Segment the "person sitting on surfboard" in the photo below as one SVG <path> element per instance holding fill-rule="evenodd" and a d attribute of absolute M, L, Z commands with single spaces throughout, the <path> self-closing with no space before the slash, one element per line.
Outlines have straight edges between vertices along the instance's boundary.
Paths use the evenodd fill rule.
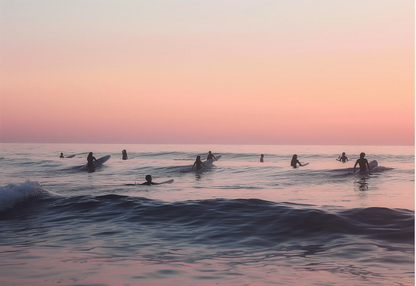
<path fill-rule="evenodd" d="M 97 159 L 93 156 L 93 152 L 90 152 L 87 158 L 88 163 L 87 164 L 88 168 L 93 169 L 95 168 L 93 162 L 94 160 L 99 164 L 101 165 L 101 163 L 97 161 Z"/>
<path fill-rule="evenodd" d="M 299 164 L 299 166 L 305 166 L 301 164 L 297 158 L 297 154 L 295 154 L 292 156 L 291 165 L 293 168 L 297 168 L 297 164 Z"/>
<path fill-rule="evenodd" d="M 64 158 L 64 156 L 62 152 L 60 155 L 60 158 Z"/>
<path fill-rule="evenodd" d="M 260 162 L 264 162 L 264 154 L 262 154 L 261 153 Z"/>
<path fill-rule="evenodd" d="M 344 163 L 347 161 L 349 161 L 348 157 L 346 155 L 344 151 L 341 156 L 337 157 L 339 158 L 335 160 L 337 160 L 340 161 Z"/>
<path fill-rule="evenodd" d="M 123 160 L 127 160 L 128 158 L 126 150 L 124 150 L 126 149 L 122 150 L 122 158 Z"/>
<path fill-rule="evenodd" d="M 140 185 L 156 185 L 159 183 L 156 183 L 152 182 L 152 178 L 151 175 L 147 175 L 145 176 L 146 182 L 145 182 Z"/>
<path fill-rule="evenodd" d="M 213 159 L 217 160 L 215 156 L 210 152 L 212 151 L 209 151 L 209 154 L 207 156 L 207 160 Z"/>
<path fill-rule="evenodd" d="M 365 157 L 365 153 L 363 152 L 361 153 L 360 154 L 360 158 L 358 159 L 357 160 L 354 166 L 353 174 L 354 173 L 356 172 L 356 167 L 358 163 L 360 167 L 360 172 L 365 172 L 367 169 L 368 167 L 368 171 L 370 171 L 370 167 L 368 162 L 367 159 L 363 158 Z"/>
<path fill-rule="evenodd" d="M 201 158 L 202 157 L 198 156 L 197 155 L 196 160 L 193 165 L 191 169 L 192 171 L 194 167 L 196 164 L 196 170 L 201 170 L 203 165 L 204 167 L 206 166 L 202 163 Z"/>

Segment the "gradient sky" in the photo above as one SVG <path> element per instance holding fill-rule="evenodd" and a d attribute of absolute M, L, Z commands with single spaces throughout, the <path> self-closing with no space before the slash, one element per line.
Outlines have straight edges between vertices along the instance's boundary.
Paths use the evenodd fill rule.
<path fill-rule="evenodd" d="M 415 9 L 413 0 L 386 1 L 372 0 L 296 0 L 253 1 L 230 0 L 113 1 L 99 0 L 0 0 L 0 142 L 63 143 L 198 143 L 239 144 L 327 144 L 360 145 L 414 145 L 415 50 Z"/>

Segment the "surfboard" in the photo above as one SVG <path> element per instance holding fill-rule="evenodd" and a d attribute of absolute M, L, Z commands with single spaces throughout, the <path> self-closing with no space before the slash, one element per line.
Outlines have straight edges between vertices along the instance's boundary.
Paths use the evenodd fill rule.
<path fill-rule="evenodd" d="M 95 160 L 93 163 L 95 168 L 96 167 L 97 167 L 103 164 L 110 159 L 111 155 L 108 155 L 104 156 L 96 160 L 100 163 L 97 163 Z"/>
<path fill-rule="evenodd" d="M 369 163 L 370 171 L 377 167 L 378 167 L 378 162 L 375 160 L 374 160 Z"/>
<path fill-rule="evenodd" d="M 378 167 L 378 162 L 375 160 L 374 160 L 369 163 L 369 168 L 371 169 L 364 171 L 366 172 L 360 172 L 360 169 L 356 170 L 355 174 L 362 174 L 369 173 L 373 170 Z M 349 168 L 353 171 L 351 172 L 354 173 L 354 168 Z"/>
<path fill-rule="evenodd" d="M 89 172 L 94 172 L 96 167 L 98 167 L 100 166 L 110 159 L 111 155 L 107 155 L 102 157 L 96 160 L 99 162 L 93 161 L 94 168 L 88 168 L 88 164 L 81 166 L 80 170 L 87 170 Z"/>
<path fill-rule="evenodd" d="M 202 162 L 206 167 L 207 167 L 213 164 L 215 160 L 216 159 L 208 159 L 210 160 L 206 160 Z M 217 155 L 219 156 L 216 156 L 217 162 L 221 157 L 221 155 Z"/>
<path fill-rule="evenodd" d="M 189 172 L 193 171 L 197 172 L 201 172 L 212 165 L 213 164 L 215 160 L 214 159 L 211 159 L 203 161 L 202 162 L 205 166 L 206 167 L 202 166 L 203 167 L 199 170 L 196 170 L 196 168 L 192 169 L 192 165 L 188 167 L 186 165 L 185 167 L 187 168 L 179 170 L 182 172 Z M 221 157 L 221 155 L 216 156 L 216 158 L 218 161 Z"/>
<path fill-rule="evenodd" d="M 157 184 L 170 184 L 174 182 L 174 179 L 172 179 L 168 180 Z"/>
<path fill-rule="evenodd" d="M 204 166 L 199 170 L 194 169 L 194 171 L 200 172 L 205 169 L 209 167 L 211 167 L 214 162 L 219 160 L 221 157 L 221 155 L 217 155 L 219 156 L 215 156 L 217 160 L 213 159 L 206 160 L 202 162 L 205 166 L 204 168 Z"/>

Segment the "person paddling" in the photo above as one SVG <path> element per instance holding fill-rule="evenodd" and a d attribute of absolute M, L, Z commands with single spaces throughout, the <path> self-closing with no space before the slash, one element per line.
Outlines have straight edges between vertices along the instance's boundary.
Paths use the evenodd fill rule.
<path fill-rule="evenodd" d="M 210 150 L 207 156 L 207 160 L 208 160 L 212 159 L 217 160 L 217 159 L 211 152 Z"/>
<path fill-rule="evenodd" d="M 98 164 L 102 165 L 101 164 L 93 155 L 93 152 L 90 152 L 87 158 L 87 163 L 88 161 L 87 166 L 88 168 L 94 170 L 95 168 L 94 164 L 93 164 L 95 160 Z"/>
<path fill-rule="evenodd" d="M 292 156 L 291 165 L 293 168 L 297 168 L 297 164 L 299 164 L 299 166 L 305 166 L 301 164 L 297 158 L 297 154 L 295 154 Z"/>
<path fill-rule="evenodd" d="M 122 160 L 127 160 L 128 158 L 126 150 L 124 150 L 126 149 L 122 150 Z"/>
<path fill-rule="evenodd" d="M 337 157 L 339 158 L 335 160 L 345 163 L 345 162 L 350 160 L 348 158 L 345 153 L 344 151 L 341 156 Z"/>
<path fill-rule="evenodd" d="M 160 183 L 156 183 L 152 181 L 152 177 L 151 175 L 147 175 L 145 176 L 146 182 L 145 182 L 140 185 L 157 185 Z"/>
<path fill-rule="evenodd" d="M 196 169 L 197 171 L 202 169 L 202 166 L 206 167 L 205 166 L 201 160 L 201 158 L 202 157 L 198 156 L 197 155 L 196 160 L 193 165 L 191 169 L 192 171 L 195 165 L 196 167 Z"/>
<path fill-rule="evenodd" d="M 357 160 L 354 166 L 353 174 L 354 173 L 356 172 L 356 166 L 359 165 L 360 169 L 359 171 L 361 172 L 365 172 L 367 169 L 368 167 L 368 172 L 370 172 L 370 167 L 368 162 L 367 159 L 363 158 L 365 157 L 365 153 L 363 152 L 361 153 L 360 154 L 360 158 L 358 159 Z"/>

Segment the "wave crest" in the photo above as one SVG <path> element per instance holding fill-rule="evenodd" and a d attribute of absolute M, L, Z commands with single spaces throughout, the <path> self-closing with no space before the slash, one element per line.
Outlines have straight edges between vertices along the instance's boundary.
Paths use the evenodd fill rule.
<path fill-rule="evenodd" d="M 37 181 L 32 181 L 28 180 L 21 184 L 9 184 L 4 187 L 0 187 L 0 211 L 3 211 L 9 208 L 11 208 L 17 204 L 21 203 L 26 201 L 32 197 L 41 196 L 45 192 Z"/>

